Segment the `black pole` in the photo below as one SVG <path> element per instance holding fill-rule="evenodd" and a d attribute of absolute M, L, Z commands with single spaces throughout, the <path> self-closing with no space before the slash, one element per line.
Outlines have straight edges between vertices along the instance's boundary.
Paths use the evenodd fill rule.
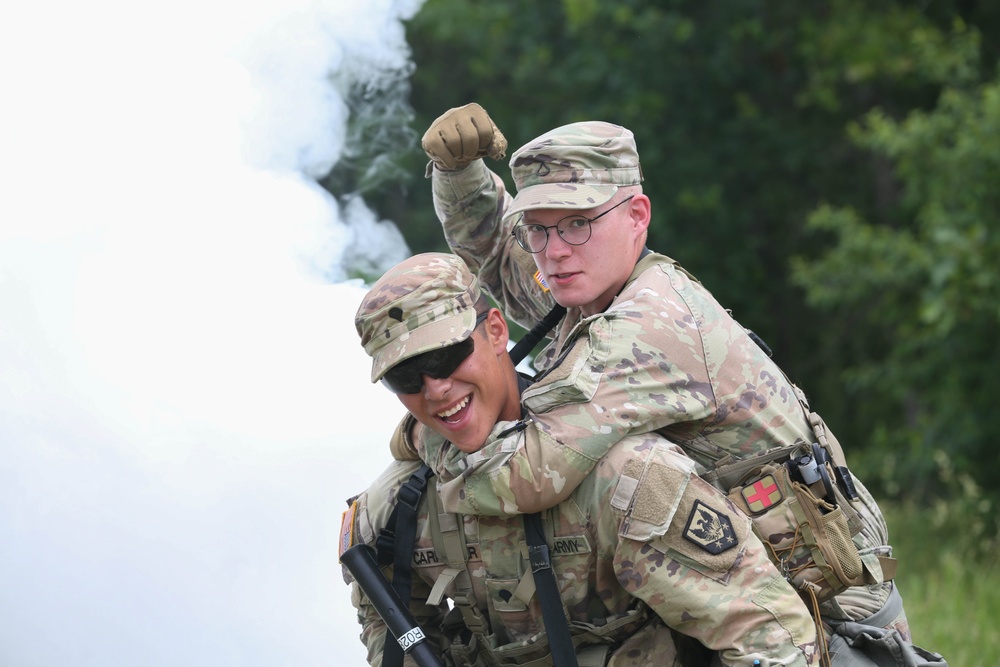
<path fill-rule="evenodd" d="M 444 667 L 407 607 L 402 602 L 389 582 L 378 567 L 373 548 L 363 544 L 358 544 L 345 551 L 340 558 L 340 562 L 346 566 L 383 620 L 387 628 L 386 642 L 397 640 L 405 653 L 411 655 L 420 667 Z"/>

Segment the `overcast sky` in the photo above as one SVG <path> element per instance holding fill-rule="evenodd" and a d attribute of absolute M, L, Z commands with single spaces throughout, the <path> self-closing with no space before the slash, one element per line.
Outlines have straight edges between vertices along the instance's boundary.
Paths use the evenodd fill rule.
<path fill-rule="evenodd" d="M 340 93 L 353 83 L 407 63 L 403 20 L 416 12 L 421 1 L 191 0 L 157 4 L 101 0 L 85 3 L 23 3 L 0 10 L 0 246 L 0 663 L 7 667 L 194 665 L 363 665 L 364 654 L 335 551 L 345 498 L 363 489 L 390 459 L 385 442 L 402 409 L 389 392 L 368 382 L 368 363 L 353 330 L 353 315 L 364 291 L 359 282 L 330 283 L 319 278 L 353 242 L 391 260 L 409 252 L 359 201 L 344 209 L 314 183 L 341 155 L 347 111 Z"/>

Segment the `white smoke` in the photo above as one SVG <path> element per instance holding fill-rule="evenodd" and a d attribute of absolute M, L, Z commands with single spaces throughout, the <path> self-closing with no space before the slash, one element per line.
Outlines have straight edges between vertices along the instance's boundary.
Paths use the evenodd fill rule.
<path fill-rule="evenodd" d="M 382 270 L 409 253 L 395 228 L 378 220 L 358 197 L 339 203 L 315 183 L 345 152 L 348 90 L 409 71 L 403 22 L 418 10 L 421 0 L 218 0 L 157 4 L 102 0 L 86 3 L 18 3 L 0 11 L 0 74 L 5 100 L 0 112 L 0 664 L 12 667 L 175 665 L 363 665 L 365 652 L 336 557 L 343 499 L 361 490 L 389 461 L 386 441 L 403 408 L 386 390 L 373 385 L 351 321 L 364 290 L 359 281 L 345 281 L 348 257 Z"/>

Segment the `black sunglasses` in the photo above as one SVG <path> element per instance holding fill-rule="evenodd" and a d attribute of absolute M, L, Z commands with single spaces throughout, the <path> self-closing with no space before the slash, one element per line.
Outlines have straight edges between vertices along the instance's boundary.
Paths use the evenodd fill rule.
<path fill-rule="evenodd" d="M 446 379 L 474 352 L 474 342 L 472 334 L 467 339 L 440 349 L 429 351 L 398 363 L 387 371 L 381 379 L 382 384 L 395 394 L 414 394 L 422 392 L 424 375 L 437 379 Z M 477 316 L 474 328 L 479 326 L 489 314 L 483 313 Z"/>

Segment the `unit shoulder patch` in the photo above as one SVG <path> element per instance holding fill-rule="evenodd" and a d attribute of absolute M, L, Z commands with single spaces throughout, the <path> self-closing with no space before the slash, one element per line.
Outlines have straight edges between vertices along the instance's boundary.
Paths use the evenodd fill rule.
<path fill-rule="evenodd" d="M 709 506 L 700 500 L 696 500 L 692 508 L 682 534 L 685 539 L 712 554 L 717 555 L 737 545 L 738 541 L 731 521 L 728 515 Z"/>

